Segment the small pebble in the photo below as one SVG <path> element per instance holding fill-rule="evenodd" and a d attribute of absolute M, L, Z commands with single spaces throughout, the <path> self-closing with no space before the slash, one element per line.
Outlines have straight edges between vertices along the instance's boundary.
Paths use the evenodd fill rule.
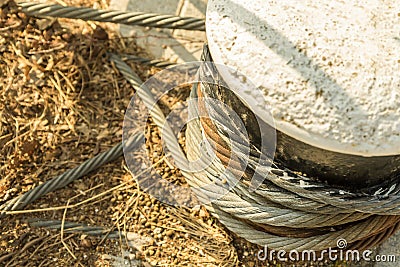
<path fill-rule="evenodd" d="M 170 229 L 165 232 L 166 236 L 170 237 L 174 234 L 174 230 Z"/>

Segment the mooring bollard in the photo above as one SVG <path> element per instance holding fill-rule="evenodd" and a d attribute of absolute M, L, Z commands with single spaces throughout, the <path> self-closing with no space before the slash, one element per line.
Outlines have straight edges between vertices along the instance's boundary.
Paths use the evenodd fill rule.
<path fill-rule="evenodd" d="M 206 27 L 208 43 L 203 56 L 203 61 L 213 61 L 218 72 L 211 77 L 208 65 L 200 72 L 207 78 L 192 89 L 192 98 L 198 99 L 198 105 L 192 109 L 200 118 L 196 127 L 187 127 L 188 156 L 194 158 L 202 153 L 192 146 L 204 135 L 212 142 L 219 160 L 208 169 L 187 178 L 197 184 L 215 181 L 216 185 L 236 178 L 240 181 L 229 193 L 206 205 L 232 231 L 252 242 L 277 249 L 322 250 L 329 248 L 362 250 L 376 246 L 395 233 L 400 226 L 400 208 L 398 179 L 400 168 L 400 104 L 400 50 L 397 36 L 400 29 L 395 2 L 375 3 L 365 8 L 361 1 L 335 2 L 329 1 L 287 2 L 265 1 L 211 0 L 208 4 Z M 233 155 L 232 144 L 243 145 L 239 139 L 232 138 L 226 133 L 235 132 L 236 122 L 223 108 L 207 103 L 208 98 L 216 99 L 235 111 L 242 120 L 250 142 L 247 165 L 241 155 Z M 264 152 L 260 145 L 263 137 L 258 129 L 276 127 L 276 151 L 273 163 L 267 167 L 271 155 Z M 253 175 L 262 176 L 264 180 L 255 188 L 251 188 Z M 265 161 L 255 160 L 261 155 Z M 211 197 L 212 192 L 201 192 Z M 210 79 L 214 79 L 214 84 L 209 84 Z M 266 144 L 275 144 L 269 139 Z M 222 169 L 229 165 L 228 172 Z"/>
<path fill-rule="evenodd" d="M 284 165 L 333 184 L 352 186 L 356 189 L 382 183 L 394 178 L 400 169 L 400 62 L 398 10 L 394 0 L 384 4 L 377 3 L 366 6 L 360 1 L 350 1 L 339 3 L 330 1 L 284 2 L 254 0 L 249 2 L 221 0 L 210 0 L 208 6 L 206 28 L 211 55 L 216 63 L 233 66 L 264 92 L 264 96 L 258 98 L 256 103 L 246 103 L 249 107 L 256 106 L 272 111 L 277 131 L 277 156 Z M 246 82 L 228 73 L 220 73 L 227 84 L 245 100 L 252 93 L 239 89 L 247 86 Z"/>

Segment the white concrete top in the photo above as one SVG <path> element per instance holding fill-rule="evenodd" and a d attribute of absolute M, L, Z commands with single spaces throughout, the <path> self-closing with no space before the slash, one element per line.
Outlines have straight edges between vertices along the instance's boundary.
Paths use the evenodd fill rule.
<path fill-rule="evenodd" d="M 400 4 L 398 0 L 349 0 L 343 1 L 333 0 L 287 0 L 283 1 L 267 0 L 209 0 L 206 23 L 208 43 L 215 62 L 233 67 L 247 77 L 239 76 L 233 73 L 221 73 L 227 83 L 243 97 L 258 115 L 260 110 L 270 107 L 277 129 L 308 144 L 333 151 L 366 156 L 391 155 L 400 154 Z M 249 80 L 260 88 L 263 96 L 252 90 L 246 90 L 245 85 Z"/>

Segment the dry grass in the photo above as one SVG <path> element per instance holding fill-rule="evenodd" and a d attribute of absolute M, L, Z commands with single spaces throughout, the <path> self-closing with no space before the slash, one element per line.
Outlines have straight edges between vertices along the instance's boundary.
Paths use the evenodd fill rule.
<path fill-rule="evenodd" d="M 0 204 L 15 197 L 77 165 L 121 141 L 124 112 L 134 91 L 108 60 L 106 52 L 127 53 L 142 56 L 147 56 L 137 49 L 133 40 L 119 38 L 107 25 L 68 20 L 41 20 L 28 17 L 17 10 L 12 2 L 0 10 L 0 52 Z M 132 264 L 138 260 L 160 266 L 236 266 L 239 261 L 229 235 L 204 209 L 193 210 L 179 209 L 164 205 L 139 189 L 122 159 L 107 165 L 61 190 L 50 193 L 29 206 L 23 212 L 14 212 L 0 222 L 2 231 L 0 239 L 0 266 L 107 266 L 123 258 Z M 127 233 L 135 233 L 151 241 L 142 243 L 127 241 L 121 236 L 120 240 L 102 239 L 75 233 L 30 227 L 27 221 L 32 218 L 78 222 Z M 157 70 L 137 65 L 131 66 L 144 80 Z M 93 1 L 79 1 L 58 1 L 58 3 L 93 6 Z M 184 182 L 179 174 L 169 170 L 172 180 Z M 96 0 L 95 7 L 106 8 L 107 2 Z M 166 164 L 161 161 L 156 167 L 164 171 Z"/>

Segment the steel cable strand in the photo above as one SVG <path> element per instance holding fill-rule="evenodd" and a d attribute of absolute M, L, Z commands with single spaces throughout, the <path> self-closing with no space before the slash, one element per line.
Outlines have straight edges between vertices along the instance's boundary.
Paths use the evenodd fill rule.
<path fill-rule="evenodd" d="M 32 3 L 26 2 L 16 2 L 21 8 L 23 12 L 29 15 L 42 17 L 45 16 L 61 18 L 66 18 L 88 20 L 94 21 L 118 23 L 128 25 L 134 25 L 159 28 L 180 29 L 199 31 L 205 31 L 205 24 L 204 19 L 187 17 L 181 17 L 170 15 L 165 15 L 149 13 L 99 10 L 91 8 L 81 7 L 64 6 L 55 4 Z"/>
<path fill-rule="evenodd" d="M 378 196 L 369 196 L 359 197 L 354 199 L 341 195 L 340 192 L 332 191 L 328 189 L 312 190 L 302 187 L 299 181 L 294 182 L 294 178 L 289 176 L 284 171 L 283 176 L 279 176 L 269 172 L 265 177 L 276 185 L 289 191 L 306 198 L 312 199 L 318 202 L 321 202 L 332 205 L 345 210 L 350 210 L 359 212 L 376 214 L 381 215 L 400 215 L 400 195 L 397 194 L 385 196 L 385 198 Z"/>
<path fill-rule="evenodd" d="M 157 104 L 152 93 L 150 91 L 145 85 L 143 85 L 140 79 L 124 61 L 118 56 L 114 54 L 110 54 L 110 60 L 116 65 L 117 69 L 121 72 L 124 77 L 132 86 L 135 89 L 137 94 L 143 102 L 147 108 L 154 122 L 163 133 L 163 137 L 166 145 L 171 153 L 177 166 L 186 166 L 187 162 L 186 156 L 183 152 L 173 131 L 167 121 L 161 109 Z"/>
<path fill-rule="evenodd" d="M 351 210 L 343 209 L 339 208 L 332 205 L 319 202 L 300 196 L 277 186 L 269 181 L 264 181 L 262 188 L 260 187 L 256 188 L 253 193 L 258 195 L 271 201 L 286 207 L 304 211 L 312 211 L 315 213 L 325 214 L 342 213 L 355 213 Z M 245 183 L 245 187 L 250 187 L 250 183 Z"/>
<path fill-rule="evenodd" d="M 59 220 L 46 220 L 46 221 L 34 219 L 31 219 L 28 221 L 31 226 L 36 227 L 42 227 L 52 229 L 59 230 L 63 229 L 64 232 L 82 232 L 89 235 L 99 236 L 104 235 L 109 231 L 103 227 L 95 226 L 89 226 L 85 224 L 73 222 L 66 222 L 68 221 L 63 222 Z"/>
<path fill-rule="evenodd" d="M 231 190 L 235 195 L 240 196 L 241 200 L 249 203 L 253 203 L 261 208 L 260 213 L 262 209 L 266 211 L 263 212 L 268 212 L 270 207 L 276 209 L 283 211 L 292 211 L 292 215 L 297 214 L 300 216 L 303 214 L 309 214 L 306 223 L 312 226 L 318 227 L 327 226 L 332 226 L 339 225 L 351 222 L 362 220 L 371 216 L 373 214 L 356 212 L 350 213 L 339 213 L 335 212 L 328 214 L 322 214 L 311 209 L 307 210 L 308 211 L 299 210 L 293 207 L 286 207 L 269 200 L 267 198 L 263 198 L 256 194 L 250 193 L 248 189 L 249 187 L 240 183 Z M 242 216 L 251 216 L 253 215 L 247 214 L 246 209 Z M 226 202 L 227 209 L 229 209 L 228 204 Z M 258 213 L 253 216 L 258 217 Z M 296 225 L 296 220 L 292 222 Z M 250 217 L 247 219 L 252 220 Z M 221 199 L 222 202 L 225 199 Z"/>
<path fill-rule="evenodd" d="M 64 187 L 73 181 L 87 174 L 105 164 L 113 161 L 123 155 L 123 144 L 121 143 L 116 145 L 107 151 L 103 152 L 92 158 L 87 160 L 79 166 L 69 170 L 58 176 L 30 190 L 22 195 L 8 201 L 0 206 L 0 219 L 7 215 L 7 211 L 14 211 L 23 209 L 27 205 L 48 193 Z M 126 145 L 131 146 L 139 142 L 143 137 L 142 132 L 137 134 L 133 135 Z"/>
<path fill-rule="evenodd" d="M 235 193 L 237 192 L 229 192 L 218 199 L 213 201 L 213 204 L 217 205 L 220 209 L 236 217 L 260 224 L 266 224 L 274 226 L 278 226 L 296 228 L 309 228 L 335 226 L 361 220 L 371 216 L 367 214 L 335 214 L 327 215 L 303 212 L 291 209 L 285 209 L 272 205 L 266 201 L 264 204 L 265 206 L 252 202 L 244 200 Z M 213 198 L 217 197 L 218 195 L 208 190 L 208 197 Z M 241 186 L 238 184 L 236 188 Z"/>
<path fill-rule="evenodd" d="M 351 250 L 358 249 L 359 251 L 363 251 L 369 249 L 378 245 L 381 244 L 388 239 L 400 229 L 400 221 L 392 226 L 386 229 L 386 230 L 371 236 L 366 239 L 357 241 L 353 243 L 345 248 Z"/>
<path fill-rule="evenodd" d="M 107 228 L 99 226 L 91 226 L 81 223 L 71 222 L 65 221 L 63 222 L 59 220 L 45 220 L 47 221 L 36 219 L 31 219 L 27 222 L 33 227 L 42 227 L 52 229 L 59 230 L 63 229 L 64 232 L 75 233 L 83 233 L 87 235 L 94 236 L 106 237 L 110 239 L 123 238 L 124 240 L 126 236 L 128 240 L 133 240 L 133 236 L 137 235 L 130 233 L 115 231 L 111 231 Z"/>
<path fill-rule="evenodd" d="M 122 54 L 121 57 L 122 60 L 127 61 L 132 61 L 151 66 L 159 68 L 164 68 L 175 65 L 177 64 L 175 63 L 163 60 L 153 59 L 144 58 L 128 54 Z"/>

